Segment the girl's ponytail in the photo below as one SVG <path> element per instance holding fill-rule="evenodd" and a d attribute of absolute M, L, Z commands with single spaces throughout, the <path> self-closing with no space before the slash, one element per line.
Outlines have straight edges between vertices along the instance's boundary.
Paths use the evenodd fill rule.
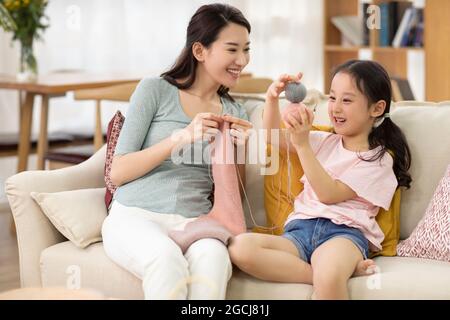
<path fill-rule="evenodd" d="M 375 127 L 369 135 L 369 140 L 370 148 L 378 146 L 383 146 L 383 150 L 381 155 L 377 155 L 376 159 L 381 158 L 387 150 L 393 156 L 394 162 L 393 169 L 398 181 L 398 185 L 409 189 L 412 179 L 408 172 L 411 162 L 411 153 L 405 137 L 401 130 L 390 118 L 390 116 L 386 117 L 384 116 L 390 114 L 384 114 L 382 119 L 382 123 L 379 126 Z"/>

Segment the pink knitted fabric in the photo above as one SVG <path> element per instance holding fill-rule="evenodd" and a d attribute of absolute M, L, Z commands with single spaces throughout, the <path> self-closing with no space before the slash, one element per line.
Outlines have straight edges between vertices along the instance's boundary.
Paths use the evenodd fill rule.
<path fill-rule="evenodd" d="M 400 242 L 397 247 L 397 253 L 399 256 L 423 258 L 445 261 L 450 262 L 450 165 L 449 165 L 444 176 L 440 182 L 426 210 L 424 216 L 410 236 L 405 240 Z"/>
<path fill-rule="evenodd" d="M 200 239 L 207 238 L 215 238 L 227 245 L 230 237 L 246 232 L 246 226 L 239 189 L 239 182 L 237 174 L 237 168 L 234 160 L 234 147 L 229 133 L 230 123 L 225 121 L 219 127 L 220 132 L 216 137 L 214 143 L 214 150 L 211 157 L 212 163 L 212 172 L 214 183 L 214 202 L 212 210 L 206 215 L 204 215 L 186 225 L 183 231 L 173 230 L 169 231 L 169 235 L 180 247 L 183 253 L 187 250 L 192 243 Z"/>

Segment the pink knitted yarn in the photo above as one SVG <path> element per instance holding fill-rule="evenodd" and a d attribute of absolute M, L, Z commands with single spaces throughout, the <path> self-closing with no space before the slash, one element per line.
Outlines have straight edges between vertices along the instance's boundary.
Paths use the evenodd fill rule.
<path fill-rule="evenodd" d="M 168 235 L 181 247 L 183 253 L 187 250 L 192 243 L 203 238 L 215 238 L 227 245 L 230 237 L 246 232 L 246 226 L 239 189 L 239 183 L 237 173 L 237 168 L 234 159 L 234 147 L 229 133 L 230 123 L 224 121 L 219 128 L 220 132 L 216 137 L 214 144 L 214 152 L 212 156 L 212 172 L 214 183 L 214 202 L 212 210 L 206 215 L 200 217 L 194 221 L 187 224 L 183 231 L 171 230 Z"/>

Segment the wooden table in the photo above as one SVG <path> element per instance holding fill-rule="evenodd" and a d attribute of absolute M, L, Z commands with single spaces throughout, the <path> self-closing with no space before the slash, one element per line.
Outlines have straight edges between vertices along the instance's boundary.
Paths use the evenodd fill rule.
<path fill-rule="evenodd" d="M 72 73 L 68 73 L 64 72 L 38 76 L 37 80 L 33 82 L 20 82 L 16 80 L 15 76 L 0 74 L 0 89 L 10 89 L 23 91 L 26 94 L 20 106 L 19 143 L 18 148 L 18 161 L 17 172 L 26 171 L 28 166 L 28 157 L 30 153 L 30 140 L 32 125 L 33 108 L 35 95 L 42 95 L 42 103 L 40 119 L 40 126 L 37 150 L 38 162 L 36 167 L 40 170 L 45 169 L 44 157 L 48 147 L 47 132 L 49 98 L 54 97 L 63 96 L 69 91 L 102 87 L 119 84 L 138 81 L 143 75 L 116 73 L 97 74 L 76 72 Z"/>

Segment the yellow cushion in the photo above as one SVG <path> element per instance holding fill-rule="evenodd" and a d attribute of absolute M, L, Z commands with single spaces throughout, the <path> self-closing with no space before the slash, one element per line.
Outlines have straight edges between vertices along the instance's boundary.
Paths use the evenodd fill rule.
<path fill-rule="evenodd" d="M 283 233 L 283 226 L 288 216 L 293 210 L 293 203 L 295 198 L 303 189 L 303 184 L 299 181 L 303 174 L 303 170 L 298 157 L 294 150 L 290 150 L 289 158 L 291 163 L 291 183 L 290 194 L 288 193 L 287 154 L 287 150 L 283 150 L 279 149 L 279 170 L 273 175 L 266 175 L 264 178 L 264 200 L 267 222 L 266 227 L 255 227 L 252 232 L 280 235 Z M 399 241 L 400 233 L 400 200 L 401 196 L 400 189 L 397 189 L 395 193 L 389 210 L 387 211 L 381 207 L 376 219 L 385 236 L 382 245 L 383 248 L 381 252 L 371 253 L 371 257 L 380 255 L 387 256 L 392 256 L 396 255 L 396 247 Z M 332 132 L 334 128 L 326 126 L 314 126 L 313 130 Z M 267 145 L 267 156 L 271 157 L 272 145 Z"/>
<path fill-rule="evenodd" d="M 381 229 L 384 233 L 385 237 L 382 243 L 382 250 L 378 252 L 371 252 L 370 257 L 372 258 L 376 256 L 396 256 L 396 251 L 397 245 L 399 241 L 400 235 L 400 212 L 401 190 L 400 188 L 397 188 L 392 201 L 390 207 L 388 211 L 382 208 L 381 207 L 377 216 L 376 215 L 376 220 Z"/>

